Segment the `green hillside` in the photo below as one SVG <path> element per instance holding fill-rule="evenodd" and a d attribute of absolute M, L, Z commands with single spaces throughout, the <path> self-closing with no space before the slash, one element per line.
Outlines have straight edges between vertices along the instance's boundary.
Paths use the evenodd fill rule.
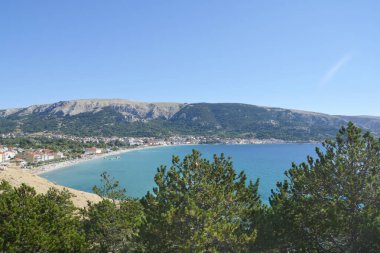
<path fill-rule="evenodd" d="M 75 113 L 75 103 L 71 102 L 70 107 L 62 107 L 63 102 L 50 105 L 34 106 L 17 110 L 11 114 L 0 110 L 0 133 L 9 133 L 17 130 L 26 133 L 42 132 L 44 131 L 74 135 L 85 136 L 143 136 L 162 137 L 176 134 L 231 137 L 242 137 L 264 139 L 272 138 L 286 140 L 302 141 L 321 140 L 332 137 L 342 125 L 345 125 L 348 121 L 352 121 L 365 130 L 370 130 L 377 136 L 380 132 L 380 119 L 375 117 L 359 117 L 337 116 L 278 108 L 261 107 L 253 105 L 232 103 L 212 103 L 179 104 L 170 108 L 170 115 L 165 108 L 158 104 L 137 103 L 113 106 L 112 101 L 103 107 L 94 107 L 94 99 L 86 104 L 82 101 L 80 113 Z M 86 106 L 92 109 L 85 110 Z"/>

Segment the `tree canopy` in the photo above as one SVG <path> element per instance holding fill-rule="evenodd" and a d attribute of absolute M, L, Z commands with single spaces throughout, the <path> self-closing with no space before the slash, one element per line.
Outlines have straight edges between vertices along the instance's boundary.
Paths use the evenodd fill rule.
<path fill-rule="evenodd" d="M 308 157 L 307 161 L 299 165 L 293 164 L 292 168 L 285 173 L 289 180 L 277 183 L 277 190 L 273 192 L 270 202 L 271 206 L 269 219 L 273 226 L 270 231 L 273 239 L 279 247 L 299 252 L 380 252 L 380 142 L 368 133 L 362 135 L 360 129 L 349 123 L 347 127 L 343 127 L 339 132 L 334 142 L 330 140 L 323 143 L 323 150 L 317 149 L 318 159 Z"/>
<path fill-rule="evenodd" d="M 244 172 L 237 173 L 230 158 L 215 155 L 211 161 L 205 159 L 196 150 L 182 159 L 174 155 L 171 167 L 160 166 L 154 178 L 156 186 L 141 199 L 128 198 L 116 179 L 103 172 L 101 176 L 101 186 L 94 187 L 94 191 L 104 199 L 98 203 L 91 203 L 80 211 L 73 206 L 68 192 L 51 189 L 45 194 L 37 194 L 34 189 L 25 185 L 14 188 L 4 181 L 0 185 L 0 252 L 260 252 L 265 253 L 298 252 L 323 253 L 332 252 L 343 253 L 380 252 L 380 141 L 350 123 L 339 131 L 335 140 L 324 141 L 322 148 L 317 148 L 317 158 L 308 157 L 302 164 L 294 164 L 285 173 L 287 179 L 278 183 L 270 198 L 269 205 L 262 204 L 258 192 L 259 182 L 248 181 Z"/>
<path fill-rule="evenodd" d="M 245 173 L 236 174 L 230 158 L 226 159 L 223 155 L 214 157 L 212 162 L 202 158 L 200 153 L 194 150 L 192 154 L 185 157 L 182 162 L 177 156 L 173 157 L 172 166 L 168 169 L 164 166 L 160 167 L 155 177 L 157 187 L 153 189 L 153 193 L 148 193 L 142 200 L 146 215 L 146 222 L 143 228 L 144 236 L 149 252 L 231 252 L 236 251 L 243 252 L 248 250 L 248 246 L 254 242 L 256 237 L 256 213 L 260 208 L 261 203 L 257 192 L 258 188 L 258 183 L 247 182 Z"/>
<path fill-rule="evenodd" d="M 0 186 L 0 252 L 83 252 L 87 247 L 84 232 L 80 225 L 79 219 L 74 212 L 75 208 L 70 200 L 70 194 L 65 191 L 60 192 L 51 188 L 46 194 L 40 195 L 36 194 L 34 189 L 24 184 L 17 188 L 13 188 L 7 183 L 3 181 Z"/>

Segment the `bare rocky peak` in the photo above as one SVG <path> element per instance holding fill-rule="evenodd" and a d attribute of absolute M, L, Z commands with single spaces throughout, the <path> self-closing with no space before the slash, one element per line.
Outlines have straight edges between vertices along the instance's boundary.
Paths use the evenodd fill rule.
<path fill-rule="evenodd" d="M 33 114 L 53 114 L 74 116 L 83 113 L 95 113 L 107 108 L 111 108 L 127 117 L 136 118 L 156 118 L 160 117 L 169 118 L 182 108 L 183 104 L 175 103 L 150 103 L 133 101 L 121 99 L 83 99 L 81 100 L 61 101 L 53 104 L 33 105 L 26 108 L 8 109 L 0 111 L 0 116 L 9 116 L 15 114 L 22 116 Z"/>
<path fill-rule="evenodd" d="M 10 109 L 6 109 L 0 110 L 0 117 L 5 117 L 11 115 L 20 111 L 21 110 L 23 109 L 17 108 L 12 108 Z"/>

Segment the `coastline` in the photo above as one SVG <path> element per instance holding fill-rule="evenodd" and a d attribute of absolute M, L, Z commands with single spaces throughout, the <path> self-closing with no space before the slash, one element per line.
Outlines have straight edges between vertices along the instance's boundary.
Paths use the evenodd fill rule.
<path fill-rule="evenodd" d="M 36 175 L 41 175 L 49 172 L 67 168 L 81 163 L 104 158 L 110 156 L 115 156 L 126 153 L 130 152 L 143 150 L 156 148 L 169 147 L 181 146 L 202 145 L 221 145 L 218 143 L 213 144 L 174 144 L 166 145 L 144 146 L 139 146 L 139 147 L 123 149 L 101 154 L 88 156 L 71 160 L 62 161 L 58 162 L 52 162 L 54 163 L 39 166 L 32 169 L 24 169 L 24 170 Z M 284 142 L 277 143 L 267 143 L 245 144 L 241 143 L 237 144 L 228 143 L 223 145 L 251 145 L 274 144 L 302 144 L 313 143 L 311 142 L 300 143 Z"/>
<path fill-rule="evenodd" d="M 85 162 L 100 159 L 111 156 L 114 156 L 134 151 L 137 151 L 149 149 L 167 147 L 179 146 L 190 145 L 198 145 L 196 144 L 175 144 L 171 145 L 166 145 L 146 146 L 142 146 L 134 148 L 124 149 L 113 151 L 106 153 L 95 155 L 88 156 L 71 160 L 63 161 L 49 164 L 43 165 L 30 169 L 24 169 L 24 171 L 28 171 L 32 174 L 39 175 L 53 171 L 62 169 Z"/>

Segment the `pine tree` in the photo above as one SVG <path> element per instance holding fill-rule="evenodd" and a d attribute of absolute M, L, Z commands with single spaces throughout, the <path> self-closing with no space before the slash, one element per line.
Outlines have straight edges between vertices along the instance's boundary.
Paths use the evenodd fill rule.
<path fill-rule="evenodd" d="M 33 188 L 29 187 L 24 184 L 17 188 L 12 188 L 7 182 L 2 182 L 0 186 L 0 252 L 84 252 L 87 247 L 83 231 L 80 226 L 79 218 L 75 213 L 76 210 L 70 200 L 70 194 L 65 191 L 60 192 L 52 188 L 45 194 L 38 195 Z"/>
<path fill-rule="evenodd" d="M 115 203 L 118 200 L 124 200 L 127 198 L 126 195 L 126 191 L 125 189 L 120 187 L 120 183 L 115 178 L 111 178 L 111 176 L 106 172 L 104 172 L 100 175 L 101 179 L 101 183 L 100 187 L 96 186 L 93 187 L 93 192 L 103 198 L 111 200 Z"/>
<path fill-rule="evenodd" d="M 318 159 L 308 158 L 307 163 L 303 163 L 298 166 L 294 164 L 286 174 L 288 180 L 278 184 L 277 191 L 273 192 L 270 202 L 272 207 L 270 221 L 273 226 L 271 239 L 276 241 L 276 247 L 285 251 L 308 252 L 380 252 L 380 143 L 370 134 L 366 132 L 363 136 L 360 129 L 349 123 L 347 127 L 340 130 L 335 141 L 327 141 L 323 143 L 323 150 L 317 149 Z"/>
<path fill-rule="evenodd" d="M 125 196 L 126 190 L 121 188 L 118 181 L 111 177 L 105 172 L 101 174 L 101 187 L 94 186 L 93 191 L 103 198 L 101 202 L 97 203 L 88 203 L 88 207 L 82 211 L 87 240 L 92 245 L 91 252 L 134 252 L 136 251 L 141 252 L 143 248 L 139 241 L 139 233 L 140 227 L 144 218 L 143 208 L 139 201 Z"/>
<path fill-rule="evenodd" d="M 153 189 L 153 193 L 148 193 L 142 200 L 146 215 L 146 222 L 143 227 L 143 239 L 146 243 L 149 252 L 248 252 L 249 247 L 256 239 L 255 216 L 261 205 L 258 193 L 258 181 L 254 184 L 250 181 L 247 185 L 244 171 L 237 175 L 230 159 L 226 159 L 223 154 L 219 157 L 215 155 L 212 162 L 202 158 L 198 151 L 193 150 L 192 154 L 186 156 L 181 163 L 179 157 L 174 156 L 170 169 L 164 166 L 160 167 L 155 177 L 157 187 Z"/>

